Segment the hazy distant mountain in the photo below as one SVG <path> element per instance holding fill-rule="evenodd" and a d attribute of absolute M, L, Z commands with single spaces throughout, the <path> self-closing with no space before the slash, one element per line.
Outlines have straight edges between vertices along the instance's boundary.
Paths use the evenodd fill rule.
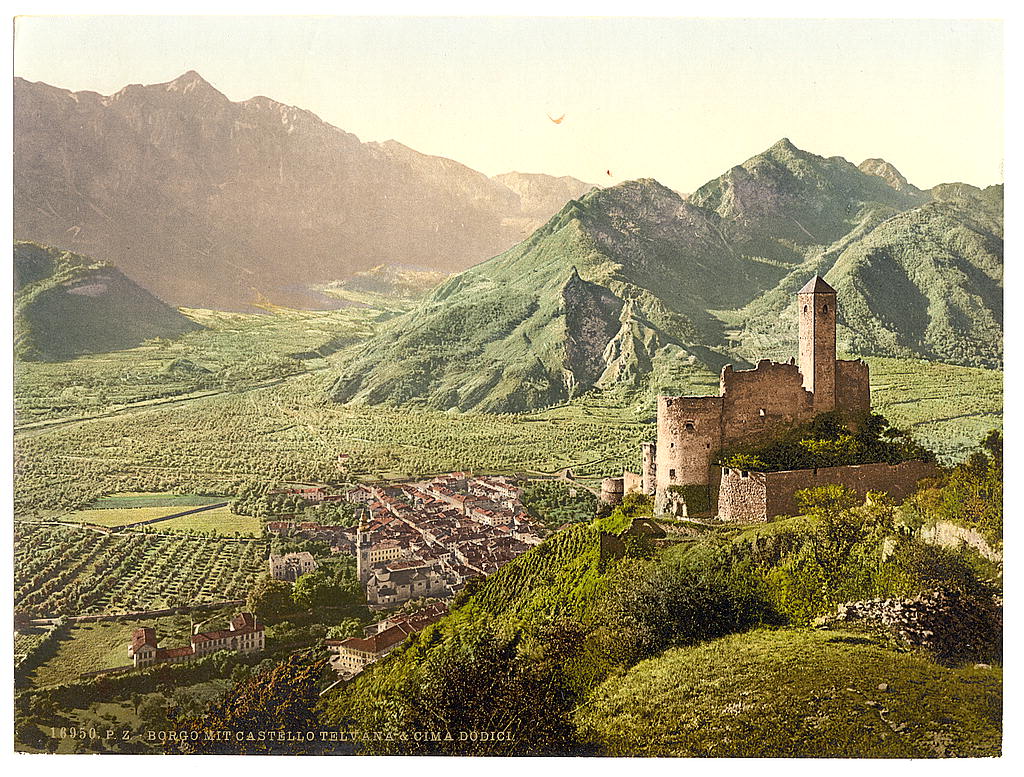
<path fill-rule="evenodd" d="M 18 358 L 43 361 L 62 360 L 83 354 L 104 352 L 137 346 L 147 339 L 158 337 L 172 338 L 201 327 L 133 282 L 112 265 L 72 253 L 27 242 L 15 242 L 14 249 L 15 354 Z"/>
<path fill-rule="evenodd" d="M 450 273 L 483 260 L 520 241 L 568 200 L 591 187 L 575 179 L 512 175 L 513 187 L 448 159 L 423 155 L 396 142 L 364 143 L 306 111 L 259 97 L 235 104 L 192 71 L 166 84 L 128 86 L 111 96 L 65 90 L 15 78 L 15 237 L 59 246 L 108 260 L 169 303 L 240 309 L 261 295 L 274 303 L 313 306 L 329 302 L 308 292 L 308 285 L 339 280 L 382 263 L 401 263 Z"/>
<path fill-rule="evenodd" d="M 840 347 L 859 353 L 932 358 L 960 364 L 999 366 L 1002 352 L 1002 186 L 981 190 L 954 184 L 923 193 L 908 183 L 891 164 L 875 159 L 861 169 L 839 158 L 823 158 L 801 151 L 785 140 L 701 188 L 687 201 L 651 179 L 591 192 L 572 202 L 522 244 L 443 283 L 410 313 L 396 320 L 346 365 L 333 390 L 337 400 L 367 403 L 421 403 L 433 407 L 515 412 L 555 403 L 593 387 L 648 390 L 670 388 L 673 369 L 695 364 L 717 371 L 726 361 L 742 365 L 764 356 L 787 358 L 796 352 L 795 292 L 815 273 L 822 273 L 840 294 Z"/>
<path fill-rule="evenodd" d="M 419 270 L 391 265 L 379 265 L 368 270 L 355 273 L 351 278 L 329 285 L 329 289 L 358 291 L 404 298 L 413 298 L 422 296 L 438 285 L 448 277 L 447 273 Z"/>

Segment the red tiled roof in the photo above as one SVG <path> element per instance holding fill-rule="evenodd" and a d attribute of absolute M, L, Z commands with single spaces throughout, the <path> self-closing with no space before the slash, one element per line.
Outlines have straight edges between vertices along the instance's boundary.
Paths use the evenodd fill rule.
<path fill-rule="evenodd" d="M 194 649 L 190 646 L 182 646 L 184 647 L 166 648 L 158 649 L 156 653 L 156 660 L 162 660 L 190 655 L 194 654 Z"/>
<path fill-rule="evenodd" d="M 415 632 L 412 627 L 404 623 L 400 623 L 392 626 L 379 633 L 368 638 L 351 637 L 341 642 L 340 646 L 366 653 L 378 654 L 389 648 L 402 642 L 406 637 Z"/>
<path fill-rule="evenodd" d="M 132 635 L 131 644 L 131 650 L 134 654 L 144 645 L 148 645 L 153 648 L 157 648 L 157 641 L 155 628 L 150 627 L 142 627 L 134 630 Z"/>

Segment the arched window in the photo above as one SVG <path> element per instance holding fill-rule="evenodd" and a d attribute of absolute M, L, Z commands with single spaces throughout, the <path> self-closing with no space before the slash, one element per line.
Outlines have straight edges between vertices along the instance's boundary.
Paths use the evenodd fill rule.
<path fill-rule="evenodd" d="M 806 304 L 803 308 L 803 312 L 806 313 L 808 312 L 808 307 Z"/>
<path fill-rule="evenodd" d="M 829 312 L 829 308 L 827 304 L 825 304 L 822 308 L 822 313 L 824 314 L 828 314 Z"/>

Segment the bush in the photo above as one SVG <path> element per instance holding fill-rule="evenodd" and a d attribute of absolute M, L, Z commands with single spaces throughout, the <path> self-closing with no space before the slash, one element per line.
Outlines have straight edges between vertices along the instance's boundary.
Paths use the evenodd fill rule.
<path fill-rule="evenodd" d="M 934 461 L 934 454 L 915 442 L 907 433 L 891 427 L 886 419 L 878 414 L 851 414 L 835 411 L 820 414 L 809 422 L 788 430 L 768 444 L 723 452 L 718 459 L 719 465 L 743 470 L 772 471 L 815 468 L 878 462 L 897 463 L 910 460 Z"/>
<path fill-rule="evenodd" d="M 479 621 L 450 633 L 442 642 L 433 627 L 420 634 L 420 660 L 380 667 L 373 677 L 355 687 L 347 712 L 353 720 L 345 726 L 368 732 L 436 732 L 440 738 L 420 740 L 397 736 L 391 741 L 368 738 L 362 751 L 368 754 L 493 755 L 504 756 L 571 754 L 576 736 L 570 718 L 577 700 L 566 688 L 567 684 L 559 662 L 561 655 L 530 655 L 520 635 L 503 635 L 488 621 Z M 482 741 L 460 738 L 461 732 L 507 732 L 508 739 Z"/>
<path fill-rule="evenodd" d="M 654 655 L 671 646 L 691 644 L 743 629 L 755 623 L 777 620 L 760 593 L 758 582 L 744 569 L 713 565 L 690 566 L 650 562 L 623 562 L 613 575 L 606 598 L 602 603 L 602 623 L 613 662 L 627 666 Z"/>

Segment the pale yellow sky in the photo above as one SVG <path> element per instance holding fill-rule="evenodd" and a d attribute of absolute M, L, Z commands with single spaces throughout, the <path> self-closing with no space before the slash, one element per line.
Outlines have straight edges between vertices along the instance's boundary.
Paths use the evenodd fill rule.
<path fill-rule="evenodd" d="M 16 26 L 14 74 L 74 90 L 91 89 L 108 95 L 129 83 L 158 83 L 193 68 L 234 101 L 260 94 L 307 109 L 364 140 L 396 139 L 420 151 L 450 157 L 489 174 L 515 170 L 569 175 L 600 184 L 648 176 L 686 193 L 786 136 L 803 149 L 827 156 L 840 155 L 855 163 L 876 155 L 891 161 L 918 187 L 956 180 L 982 186 L 1003 181 L 1002 26 L 993 21 L 592 19 L 518 18 L 106 17 L 21 17 Z M 567 116 L 559 125 L 546 114 Z"/>

